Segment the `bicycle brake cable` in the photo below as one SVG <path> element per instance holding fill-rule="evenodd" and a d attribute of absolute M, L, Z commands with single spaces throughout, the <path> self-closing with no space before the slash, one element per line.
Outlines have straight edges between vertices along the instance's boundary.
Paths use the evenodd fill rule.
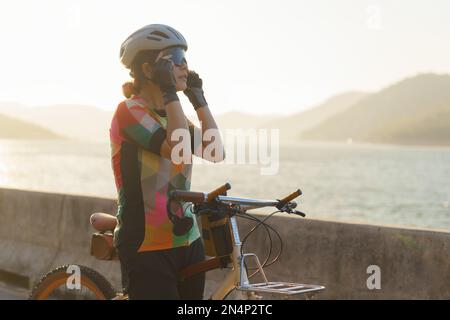
<path fill-rule="evenodd" d="M 272 254 L 273 244 L 272 238 L 270 234 L 269 227 L 272 231 L 276 232 L 271 226 L 265 223 L 261 223 L 264 227 L 266 232 L 269 239 L 269 243 L 270 243 L 268 252 L 267 257 L 262 264 L 262 267 L 265 267 Z M 248 214 L 241 214 L 243 215 L 238 215 L 239 217 L 254 221 L 260 222 L 261 220 Z M 242 242 L 241 247 L 241 256 L 243 253 L 243 248 L 244 242 Z M 271 264 L 273 262 L 272 260 Z"/>
<path fill-rule="evenodd" d="M 283 244 L 281 236 L 279 234 L 273 227 L 257 218 L 250 215 L 247 215 L 249 216 L 244 218 L 252 218 L 251 220 L 260 222 L 258 224 L 253 230 L 254 232 L 259 225 L 263 225 L 268 236 L 270 241 L 269 252 L 266 258 L 260 267 L 264 268 L 269 266 L 277 262 L 282 253 L 283 248 Z M 272 254 L 273 242 L 270 232 L 270 230 L 273 231 L 278 238 L 279 239 L 280 247 L 278 254 L 271 260 L 273 261 L 268 262 Z M 248 278 L 250 278 L 257 274 L 259 272 L 259 268 L 249 268 L 247 266 L 245 262 L 244 264 L 248 273 L 248 269 L 253 270 L 257 270 L 248 276 Z M 247 234 L 246 238 L 250 236 L 250 234 L 251 233 Z"/>
<path fill-rule="evenodd" d="M 271 237 L 269 229 L 278 237 L 280 245 L 279 251 L 278 253 L 273 260 L 268 263 L 264 263 L 263 266 L 264 267 L 270 266 L 270 265 L 274 264 L 278 260 L 282 253 L 283 249 L 283 242 L 281 237 L 278 231 L 273 227 L 269 224 L 265 223 L 263 223 L 268 234 L 270 241 L 272 241 L 273 242 Z"/>
<path fill-rule="evenodd" d="M 278 232 L 267 224 L 265 224 L 265 226 L 270 228 L 277 236 L 279 238 L 280 244 L 280 248 L 278 253 L 274 259 L 268 263 L 268 261 L 271 255 L 271 253 L 270 252 L 262 265 L 262 268 L 268 267 L 278 261 L 280 256 L 281 256 L 282 252 L 283 245 L 282 240 Z M 244 263 L 247 273 L 249 269 L 253 270 L 260 269 L 256 268 L 248 268 L 245 263 Z M 253 277 L 253 276 L 259 272 L 260 271 L 256 271 L 247 277 L 249 278 Z M 270 232 L 266 227 L 266 231 L 270 239 Z M 249 217 L 245 217 L 243 218 L 247 218 Z M 270 240 L 270 241 L 274 242 L 271 240 Z M 272 247 L 272 242 L 271 245 Z"/>
<path fill-rule="evenodd" d="M 268 231 L 268 227 L 269 228 L 276 234 L 280 241 L 280 247 L 279 254 L 269 263 L 267 263 L 270 257 L 271 249 L 269 255 L 266 259 L 262 265 L 262 268 L 266 267 L 271 265 L 277 261 L 281 255 L 283 247 L 283 245 L 281 237 L 277 231 L 274 228 L 264 222 L 267 220 L 271 217 L 276 213 L 281 212 L 280 210 L 276 210 L 268 215 L 263 219 L 261 220 L 247 213 L 243 213 L 247 216 L 252 220 L 257 221 L 258 221 L 258 224 L 251 229 L 247 234 L 242 241 L 241 250 L 241 256 L 243 253 L 243 246 L 245 242 L 252 232 L 253 233 L 260 225 L 264 225 L 267 233 L 268 233 L 270 241 L 270 249 L 271 247 L 272 249 L 272 244 L 273 242 L 270 235 L 270 231 Z M 248 277 L 250 278 L 257 273 L 259 272 L 257 271 Z"/>

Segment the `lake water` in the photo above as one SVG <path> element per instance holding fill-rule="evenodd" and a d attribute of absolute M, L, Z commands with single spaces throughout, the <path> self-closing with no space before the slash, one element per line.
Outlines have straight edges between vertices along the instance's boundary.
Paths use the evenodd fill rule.
<path fill-rule="evenodd" d="M 316 143 L 285 144 L 281 149 L 278 174 L 265 176 L 260 174 L 261 165 L 195 165 L 191 190 L 208 191 L 228 181 L 233 186 L 228 195 L 269 199 L 279 198 L 300 188 L 304 194 L 298 199 L 299 209 L 307 213 L 307 217 L 343 221 L 450 230 L 450 148 L 407 147 L 353 144 L 348 145 Z M 109 144 L 68 141 L 20 141 L 0 140 L 0 186 L 15 188 L 116 198 L 116 192 L 110 162 Z"/>

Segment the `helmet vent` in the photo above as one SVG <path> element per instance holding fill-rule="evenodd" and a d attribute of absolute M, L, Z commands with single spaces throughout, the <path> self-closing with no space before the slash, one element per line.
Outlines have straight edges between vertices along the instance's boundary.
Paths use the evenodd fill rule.
<path fill-rule="evenodd" d="M 151 32 L 152 35 L 156 35 L 164 38 L 169 39 L 169 36 L 166 34 L 160 31 L 156 30 Z"/>
<path fill-rule="evenodd" d="M 150 40 L 161 41 L 161 39 L 156 37 L 149 36 L 145 37 Z"/>
<path fill-rule="evenodd" d="M 177 32 L 173 29 L 171 27 L 167 27 L 167 29 L 173 33 L 177 38 L 181 40 L 180 36 L 179 36 L 178 32 Z"/>

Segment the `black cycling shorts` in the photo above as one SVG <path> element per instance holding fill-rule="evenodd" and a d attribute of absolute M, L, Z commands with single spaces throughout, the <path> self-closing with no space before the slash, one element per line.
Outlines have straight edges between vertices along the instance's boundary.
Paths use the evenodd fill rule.
<path fill-rule="evenodd" d="M 130 300 L 172 300 L 176 299 L 199 300 L 203 299 L 203 294 L 205 283 L 205 272 L 201 273 L 188 278 L 183 281 L 179 281 L 177 275 L 180 270 L 192 264 L 205 260 L 204 246 L 201 237 L 188 246 L 186 246 L 163 250 L 141 252 L 137 254 L 136 250 L 122 246 L 118 248 L 118 252 L 121 265 L 122 275 L 122 282 L 124 286 L 124 291 L 128 292 Z"/>

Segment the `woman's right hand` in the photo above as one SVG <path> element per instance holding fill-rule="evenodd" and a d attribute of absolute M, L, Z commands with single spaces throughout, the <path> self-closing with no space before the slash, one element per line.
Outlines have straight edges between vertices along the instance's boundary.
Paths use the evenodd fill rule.
<path fill-rule="evenodd" d="M 174 101 L 179 101 L 176 89 L 176 80 L 174 76 L 173 69 L 173 62 L 169 59 L 165 57 L 160 57 L 154 64 L 152 68 L 151 80 L 155 83 L 159 85 L 163 96 L 163 100 L 164 106 Z"/>
<path fill-rule="evenodd" d="M 203 80 L 202 82 L 202 80 L 197 73 L 191 70 L 188 75 L 187 82 L 187 87 L 184 91 L 185 94 L 188 98 L 192 104 L 195 110 L 196 110 L 201 107 L 206 106 L 207 104 L 202 87 Z"/>

